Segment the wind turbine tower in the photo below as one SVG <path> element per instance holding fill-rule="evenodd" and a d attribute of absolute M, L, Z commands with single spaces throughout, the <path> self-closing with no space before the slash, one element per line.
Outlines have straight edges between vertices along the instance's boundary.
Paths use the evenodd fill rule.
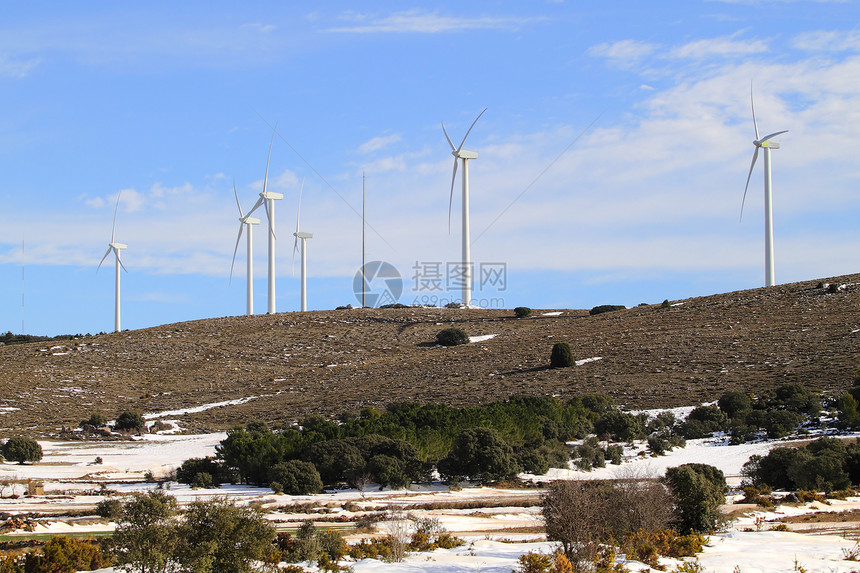
<path fill-rule="evenodd" d="M 772 194 L 771 162 L 770 153 L 771 149 L 780 149 L 780 143 L 770 140 L 774 137 L 785 133 L 789 130 L 775 132 L 760 138 L 755 114 L 753 93 L 751 85 L 751 106 L 756 140 L 753 141 L 755 148 L 743 196 L 741 211 L 741 219 L 743 212 L 743 208 L 750 180 L 760 149 L 763 149 L 764 161 L 764 197 L 765 219 L 765 278 L 766 286 L 774 286 L 775 280 L 773 233 Z"/>
<path fill-rule="evenodd" d="M 270 158 L 272 145 L 276 131 L 275 127 L 270 144 L 263 186 L 263 191 L 260 193 L 258 201 L 248 214 L 249 215 L 255 211 L 259 206 L 263 205 L 266 212 L 268 223 L 268 298 L 267 314 L 273 314 L 276 312 L 275 296 L 275 246 L 274 217 L 274 201 L 283 199 L 283 194 L 267 191 L 267 182 Z"/>
<path fill-rule="evenodd" d="M 301 200 L 303 185 L 300 191 L 297 215 L 296 232 L 293 234 L 295 238 L 293 256 L 295 258 L 295 253 L 298 248 L 298 241 L 301 241 L 301 250 L 300 254 L 301 260 L 301 303 L 300 308 L 302 312 L 307 311 L 307 287 L 306 283 L 307 275 L 307 255 L 306 240 L 313 237 L 312 233 L 300 231 L 300 218 Z"/>
<path fill-rule="evenodd" d="M 246 315 L 250 316 L 254 314 L 253 305 L 253 225 L 260 224 L 260 219 L 251 217 L 250 214 L 244 215 L 240 204 L 234 179 L 234 192 L 240 217 L 239 218 L 240 225 L 231 266 L 230 278 L 232 279 L 233 269 L 238 248 L 243 230 L 247 225 L 247 262 Z"/>
<path fill-rule="evenodd" d="M 462 257 L 462 278 L 463 282 L 462 293 L 462 304 L 467 307 L 471 306 L 472 270 L 471 265 L 470 242 L 469 199 L 469 181 L 468 160 L 478 158 L 477 152 L 463 150 L 463 146 L 471 130 L 486 110 L 486 107 L 475 119 L 458 147 L 455 147 L 442 122 L 443 132 L 451 148 L 454 159 L 452 182 L 449 200 L 449 234 L 450 228 L 452 203 L 453 199 L 453 192 L 458 166 L 458 160 L 462 161 L 463 168 L 462 177 Z"/>
<path fill-rule="evenodd" d="M 121 275 L 120 270 L 126 270 L 122 264 L 120 252 L 128 247 L 126 244 L 119 243 L 115 241 L 116 222 L 119 200 L 122 192 L 118 193 L 114 216 L 111 241 L 105 254 L 99 264 L 97 271 L 108 256 L 113 251 L 115 255 L 115 325 L 114 332 L 121 332 L 121 292 L 120 287 L 121 283 L 120 279 Z"/>

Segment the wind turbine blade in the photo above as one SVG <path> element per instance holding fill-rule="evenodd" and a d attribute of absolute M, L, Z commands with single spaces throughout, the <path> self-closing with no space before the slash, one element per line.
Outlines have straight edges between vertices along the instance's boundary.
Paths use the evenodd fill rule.
<path fill-rule="evenodd" d="M 301 185 L 298 203 L 297 216 L 296 229 L 296 233 L 299 233 L 300 221 L 301 202 L 303 190 L 304 178 Z"/>
<path fill-rule="evenodd" d="M 742 203 L 740 215 L 740 220 L 742 220 L 743 209 L 744 207 L 745 199 L 748 189 L 748 187 L 759 150 L 758 146 L 756 146 L 752 159 L 750 168 L 748 176 L 745 187 Z"/>
<path fill-rule="evenodd" d="M 247 216 L 249 216 L 257 209 L 262 205 L 265 205 L 265 200 L 261 197 L 255 204 L 252 208 L 248 213 Z"/>
<path fill-rule="evenodd" d="M 448 135 L 446 130 L 445 129 L 443 121 L 442 123 L 442 128 L 446 138 L 452 150 L 453 151 L 457 150 L 456 149 L 452 141 Z"/>
<path fill-rule="evenodd" d="M 294 246 L 291 263 L 291 276 L 294 276 L 294 266 L 296 253 L 298 250 L 298 230 L 295 235 Z"/>
<path fill-rule="evenodd" d="M 240 218 L 244 218 L 244 216 L 239 200 L 235 182 L 235 176 L 233 180 L 234 194 L 240 215 Z"/>
<path fill-rule="evenodd" d="M 754 107 L 753 90 L 752 81 L 751 83 L 750 97 L 751 101 L 752 117 L 754 122 L 755 136 L 757 142 L 759 139 L 759 131 L 758 131 L 756 119 Z"/>
<path fill-rule="evenodd" d="M 111 248 L 110 245 L 105 254 L 101 260 L 97 268 L 97 273 L 104 261 L 110 253 L 112 249 L 112 246 Z"/>
<path fill-rule="evenodd" d="M 231 264 L 230 276 L 228 284 L 231 284 L 232 278 L 233 269 L 234 269 L 235 260 L 243 231 L 244 223 L 240 223 L 240 225 L 236 243 L 234 250 L 233 258 Z"/>
<path fill-rule="evenodd" d="M 111 243 L 115 242 L 115 235 L 118 207 L 121 195 L 121 190 L 118 194 L 116 203 L 115 207 L 115 211 L 113 221 L 112 233 L 111 238 Z"/>
<path fill-rule="evenodd" d="M 117 262 L 119 262 L 121 268 L 127 273 L 129 273 L 128 272 L 121 260 L 118 251 L 116 252 Z"/>
<path fill-rule="evenodd" d="M 267 221 L 271 221 L 271 214 L 269 210 L 268 203 L 268 201 L 263 201 L 263 205 L 266 213 Z M 271 234 L 275 239 L 277 239 L 276 235 L 274 231 L 274 228 L 270 226 Z"/>
<path fill-rule="evenodd" d="M 469 134 L 474 126 L 483 114 L 487 109 L 488 108 L 484 108 L 482 111 L 476 118 L 473 122 L 469 129 L 466 133 L 459 147 L 457 149 L 458 153 L 462 148 Z"/>
<path fill-rule="evenodd" d="M 458 158 L 455 156 L 454 161 L 451 190 L 449 198 L 449 221 L 448 219 L 449 227 L 449 235 L 451 231 L 451 219 L 452 211 L 453 193 L 456 176 L 457 172 L 458 164 Z"/>
<path fill-rule="evenodd" d="M 276 132 L 277 126 L 276 122 L 273 132 L 268 152 L 266 168 L 264 179 L 263 192 L 264 194 L 267 189 L 267 183 L 268 173 L 270 161 L 271 151 L 273 142 Z"/>
<path fill-rule="evenodd" d="M 759 139 L 760 143 L 763 143 L 774 137 L 788 132 L 788 130 L 784 130 L 777 132 L 773 133 L 766 136 L 760 140 Z"/>

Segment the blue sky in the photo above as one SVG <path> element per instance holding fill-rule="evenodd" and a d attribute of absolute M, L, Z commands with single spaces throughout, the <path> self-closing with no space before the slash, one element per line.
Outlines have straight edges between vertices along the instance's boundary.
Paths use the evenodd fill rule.
<path fill-rule="evenodd" d="M 367 260 L 388 260 L 405 276 L 401 302 L 457 300 L 459 290 L 420 290 L 413 278 L 460 259 L 459 202 L 455 191 L 452 232 L 447 232 L 452 160 L 440 121 L 458 143 L 480 110 L 487 108 L 465 145 L 480 156 L 470 163 L 472 256 L 476 265 L 504 264 L 506 282 L 476 285 L 475 296 L 491 307 L 588 308 L 600 304 L 637 304 L 758 287 L 764 284 L 763 177 L 759 160 L 741 221 L 740 202 L 753 150 L 749 92 L 753 81 L 761 133 L 788 129 L 773 157 L 776 280 L 780 283 L 858 272 L 860 204 L 860 6 L 855 2 L 757 1 L 601 2 L 438 2 L 431 8 L 399 2 L 326 3 L 125 2 L 43 3 L 38 6 L 0 0 L 0 331 L 44 334 L 109 331 L 113 325 L 113 267 L 96 268 L 110 240 L 114 203 L 121 190 L 116 240 L 129 245 L 123 256 L 123 329 L 244 313 L 244 240 L 231 283 L 228 278 L 239 222 L 232 189 L 234 177 L 244 209 L 251 208 L 261 190 L 271 129 L 277 123 L 268 188 L 286 195 L 276 206 L 278 312 L 299 309 L 298 261 L 291 270 L 298 190 L 304 180 L 301 229 L 315 233 L 309 243 L 309 307 L 316 310 L 354 303 L 353 278 L 361 263 L 361 172 L 367 173 Z M 255 310 L 266 309 L 266 245 L 260 226 L 255 233 Z"/>

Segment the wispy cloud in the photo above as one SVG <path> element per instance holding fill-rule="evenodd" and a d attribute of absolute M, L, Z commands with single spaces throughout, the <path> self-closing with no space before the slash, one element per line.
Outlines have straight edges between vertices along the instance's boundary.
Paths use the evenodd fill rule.
<path fill-rule="evenodd" d="M 32 69 L 36 67 L 41 61 L 39 58 L 35 58 L 24 60 L 17 60 L 10 58 L 6 55 L 0 54 L 0 77 L 21 78 L 26 77 Z"/>
<path fill-rule="evenodd" d="M 834 31 L 815 31 L 801 34 L 795 37 L 792 42 L 795 47 L 802 50 L 811 51 L 826 51 L 830 52 L 853 51 L 860 51 L 860 32 L 855 31 L 846 33 Z"/>
<path fill-rule="evenodd" d="M 669 57 L 680 59 L 702 59 L 716 56 L 720 57 L 746 55 L 768 51 L 767 43 L 760 40 L 744 41 L 735 39 L 736 35 L 720 37 L 699 40 L 682 45 L 669 51 Z"/>
<path fill-rule="evenodd" d="M 587 51 L 588 54 L 594 57 L 604 58 L 611 61 L 616 64 L 625 65 L 631 65 L 645 57 L 650 56 L 660 47 L 656 44 L 631 40 L 628 39 L 610 43 L 603 43 L 590 47 Z"/>
<path fill-rule="evenodd" d="M 330 28 L 329 32 L 350 33 L 414 33 L 431 34 L 460 31 L 472 29 L 500 29 L 513 30 L 535 19 L 531 18 L 514 18 L 485 16 L 472 18 L 467 18 L 448 16 L 414 10 L 383 16 L 372 16 L 351 12 L 343 15 L 343 19 L 351 21 L 352 25 Z"/>
<path fill-rule="evenodd" d="M 375 137 L 363 143 L 357 149 L 358 154 L 368 154 L 377 151 L 402 140 L 401 134 L 391 134 L 391 135 Z"/>

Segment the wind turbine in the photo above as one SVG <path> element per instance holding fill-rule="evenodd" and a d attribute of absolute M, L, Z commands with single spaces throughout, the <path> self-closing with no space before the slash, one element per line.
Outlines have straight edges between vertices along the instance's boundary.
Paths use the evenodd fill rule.
<path fill-rule="evenodd" d="M 470 249 L 469 197 L 469 183 L 468 160 L 478 158 L 477 152 L 462 150 L 463 146 L 471 130 L 486 110 L 485 107 L 473 122 L 463 139 L 459 147 L 455 147 L 442 122 L 443 132 L 451 148 L 454 159 L 452 182 L 449 200 L 449 234 L 451 225 L 451 215 L 454 187 L 458 166 L 458 160 L 462 160 L 463 167 L 462 180 L 462 255 L 463 275 L 462 302 L 468 308 L 471 303 L 471 291 L 472 275 Z"/>
<path fill-rule="evenodd" d="M 296 226 L 296 232 L 293 234 L 295 238 L 293 253 L 293 263 L 295 258 L 295 254 L 298 249 L 298 241 L 301 240 L 301 312 L 307 311 L 307 290 L 306 285 L 307 271 L 306 240 L 313 237 L 312 233 L 300 231 L 300 218 L 301 200 L 303 188 L 303 182 L 300 190 Z"/>
<path fill-rule="evenodd" d="M 120 251 L 126 249 L 128 245 L 115 242 L 116 221 L 121 190 L 117 197 L 113 222 L 111 241 L 106 252 L 98 266 L 97 272 L 109 254 L 113 251 L 115 256 L 115 332 L 120 332 L 121 328 L 121 318 L 120 273 L 120 269 L 127 271 L 121 261 Z"/>
<path fill-rule="evenodd" d="M 239 218 L 240 225 L 231 265 L 230 280 L 231 280 L 236 257 L 243 230 L 247 225 L 247 282 L 246 305 L 246 315 L 250 316 L 253 315 L 253 226 L 260 223 L 260 219 L 251 217 L 250 214 L 244 216 L 239 200 L 234 178 L 234 193 L 240 217 Z"/>
<path fill-rule="evenodd" d="M 775 132 L 760 138 L 755 115 L 753 92 L 751 85 L 751 106 L 756 140 L 753 141 L 755 148 L 743 196 L 741 211 L 741 220 L 746 196 L 751 176 L 759 153 L 759 149 L 763 149 L 764 159 L 764 189 L 765 211 L 765 263 L 766 287 L 775 285 L 774 270 L 773 227 L 772 212 L 772 188 L 770 150 L 780 148 L 780 144 L 775 141 L 769 141 L 774 137 L 787 132 L 788 130 Z"/>
<path fill-rule="evenodd" d="M 267 313 L 272 314 L 276 313 L 275 296 L 275 244 L 274 221 L 274 201 L 283 199 L 283 194 L 267 191 L 267 182 L 270 158 L 272 145 L 276 131 L 275 126 L 270 143 L 263 186 L 263 190 L 260 194 L 259 198 L 253 208 L 249 211 L 248 215 L 250 215 L 263 204 L 266 212 L 268 223 L 268 302 Z"/>

